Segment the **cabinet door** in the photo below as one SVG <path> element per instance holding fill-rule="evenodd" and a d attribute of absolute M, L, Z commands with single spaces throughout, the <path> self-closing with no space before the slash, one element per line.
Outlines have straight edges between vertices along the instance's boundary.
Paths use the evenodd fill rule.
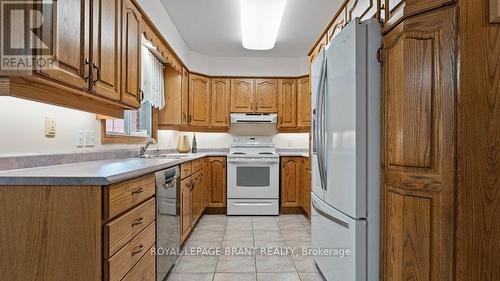
<path fill-rule="evenodd" d="M 280 79 L 278 85 L 278 116 L 279 120 L 278 125 L 279 128 L 293 128 L 297 127 L 297 94 L 296 79 Z"/>
<path fill-rule="evenodd" d="M 191 187 L 192 183 L 191 180 L 191 176 L 181 181 L 181 196 L 180 200 L 181 206 L 181 241 L 184 241 L 189 234 L 191 227 Z"/>
<path fill-rule="evenodd" d="M 67 1 L 52 1 L 53 15 L 51 30 L 43 30 L 42 35 L 46 43 L 49 37 L 52 42 L 53 55 L 52 58 L 56 63 L 48 69 L 40 70 L 39 73 L 54 80 L 79 89 L 89 90 L 89 79 L 85 79 L 90 75 L 90 33 L 89 31 L 91 22 L 90 13 L 90 0 L 69 0 Z"/>
<path fill-rule="evenodd" d="M 210 82 L 209 78 L 197 75 L 191 74 L 189 76 L 189 125 L 194 126 L 209 126 L 210 112 Z"/>
<path fill-rule="evenodd" d="M 92 86 L 92 91 L 101 96 L 115 100 L 120 100 L 120 83 L 121 79 L 120 74 L 120 58 L 121 40 L 120 36 L 121 32 L 121 0 L 93 0 L 93 48 L 92 65 L 93 69 Z"/>
<path fill-rule="evenodd" d="M 253 112 L 254 106 L 253 107 L 255 89 L 254 88 L 254 79 L 231 79 L 231 112 L 244 113 L 249 113 Z"/>
<path fill-rule="evenodd" d="M 302 173 L 300 187 L 299 185 L 300 190 L 299 194 L 300 192 L 301 203 L 303 210 L 307 213 L 308 217 L 310 217 L 311 209 L 311 173 L 310 160 L 308 159 L 302 159 L 301 164 L 302 165 L 301 169 Z"/>
<path fill-rule="evenodd" d="M 305 77 L 298 80 L 298 92 L 297 103 L 298 111 L 297 122 L 299 127 L 310 127 L 311 123 L 311 91 L 309 81 L 309 77 Z"/>
<path fill-rule="evenodd" d="M 141 80 L 140 76 L 141 72 L 141 23 L 142 19 L 140 13 L 131 1 L 132 0 L 123 0 L 122 33 L 122 81 L 121 94 L 122 102 L 125 104 L 138 109 L 140 105 L 140 86 Z"/>
<path fill-rule="evenodd" d="M 164 68 L 164 82 L 165 107 L 159 111 L 158 120 L 158 125 L 181 125 L 182 111 L 181 109 L 182 105 L 181 85 L 182 83 L 182 73 L 177 72 L 174 68 L 167 65 Z"/>
<path fill-rule="evenodd" d="M 226 157 L 209 157 L 209 165 L 210 181 L 209 185 L 210 189 L 208 207 L 226 207 Z"/>
<path fill-rule="evenodd" d="M 382 170 L 381 202 L 382 262 L 382 280 L 392 281 L 417 280 L 453 280 L 455 197 L 456 105 L 457 91 L 455 87 L 457 79 L 457 18 L 455 6 L 418 15 L 405 20 L 385 36 L 383 42 L 383 80 L 381 126 Z"/>
<path fill-rule="evenodd" d="M 212 79 L 211 82 L 212 86 L 211 97 L 212 112 L 211 117 L 211 127 L 229 127 L 230 96 L 230 79 Z"/>
<path fill-rule="evenodd" d="M 198 190 L 200 189 L 198 180 L 199 176 L 199 173 L 197 173 L 192 176 L 193 183 L 191 189 L 191 207 L 190 218 L 191 226 L 195 225 L 198 212 L 198 203 L 199 205 Z"/>
<path fill-rule="evenodd" d="M 188 72 L 184 67 L 183 69 L 182 75 L 182 79 L 181 92 L 182 90 L 181 97 L 182 112 L 181 119 L 181 125 L 186 126 L 190 123 L 188 122 L 189 108 L 189 76 Z"/>
<path fill-rule="evenodd" d="M 301 174 L 300 169 L 300 160 L 295 157 L 283 157 L 281 160 L 281 203 L 282 207 L 300 207 L 299 198 L 300 195 L 299 190 L 300 178 Z"/>
<path fill-rule="evenodd" d="M 414 15 L 422 12 L 431 10 L 436 8 L 457 1 L 455 0 L 385 0 L 385 24 L 384 28 L 388 28 L 396 23 L 404 17 Z"/>
<path fill-rule="evenodd" d="M 277 113 L 277 79 L 256 79 L 255 86 L 255 94 L 254 111 L 261 113 Z"/>

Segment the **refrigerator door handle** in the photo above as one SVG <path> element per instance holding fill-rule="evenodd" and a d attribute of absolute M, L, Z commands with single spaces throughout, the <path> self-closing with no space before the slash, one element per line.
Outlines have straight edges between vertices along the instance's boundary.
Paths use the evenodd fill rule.
<path fill-rule="evenodd" d="M 324 179 L 324 170 L 323 163 L 324 165 L 323 158 L 324 156 L 322 140 L 322 130 L 321 130 L 323 114 L 322 110 L 323 89 L 325 65 L 324 59 L 322 62 L 319 80 L 317 93 L 318 93 L 316 105 L 316 119 L 315 130 L 313 138 L 315 148 L 317 152 L 318 166 L 319 173 L 321 186 L 321 189 L 325 189 L 326 182 Z"/>
<path fill-rule="evenodd" d="M 319 93 L 321 98 L 319 100 L 320 105 L 319 126 L 318 124 L 319 130 L 319 137 L 321 156 L 319 160 L 321 163 L 320 175 L 322 179 L 323 184 L 323 188 L 326 192 L 327 188 L 327 173 L 326 169 L 327 165 L 326 160 L 326 145 L 325 134 L 326 130 L 325 126 L 326 122 L 325 123 L 326 117 L 326 101 L 327 95 L 326 97 L 327 73 L 327 59 L 325 55 L 323 63 L 321 74 L 320 85 L 320 89 Z"/>
<path fill-rule="evenodd" d="M 339 225 L 347 229 L 349 229 L 350 228 L 348 223 L 327 213 L 319 208 L 315 200 L 312 201 L 312 206 L 315 211 L 322 216 Z"/>

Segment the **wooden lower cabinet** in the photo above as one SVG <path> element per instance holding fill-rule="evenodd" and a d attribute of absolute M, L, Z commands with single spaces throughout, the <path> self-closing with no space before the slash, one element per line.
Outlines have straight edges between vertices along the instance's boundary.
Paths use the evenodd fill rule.
<path fill-rule="evenodd" d="M 192 202 L 191 195 L 191 191 L 192 181 L 191 176 L 181 181 L 181 196 L 180 200 L 181 204 L 181 242 L 183 242 L 188 236 L 191 229 L 191 206 Z"/>
<path fill-rule="evenodd" d="M 207 202 L 208 207 L 226 207 L 226 178 L 227 180 L 226 171 L 226 157 L 209 157 L 208 161 L 209 185 L 209 190 L 210 190 Z"/>
<path fill-rule="evenodd" d="M 181 196 L 180 200 L 181 204 L 181 243 L 183 243 L 189 235 L 191 231 L 203 214 L 207 205 L 209 188 L 208 174 L 210 171 L 208 168 L 208 158 L 202 158 L 190 162 L 184 163 L 180 166 L 183 167 L 190 166 L 189 173 L 185 172 L 181 177 Z"/>
<path fill-rule="evenodd" d="M 61 280 L 84 281 L 97 281 L 132 280 L 153 281 L 155 274 L 155 257 L 150 254 L 155 242 L 155 205 L 154 192 L 136 201 L 119 194 L 129 194 L 128 190 L 140 189 L 153 174 L 107 186 L 0 186 L 0 220 L 2 224 L 0 230 L 0 249 L 1 279 L 12 281 L 48 281 Z M 120 210 L 118 213 L 106 211 L 106 208 Z M 122 191 L 116 196 L 107 196 L 118 190 Z"/>
<path fill-rule="evenodd" d="M 308 158 L 300 157 L 281 157 L 281 205 L 282 211 L 287 212 L 287 208 L 298 209 L 302 209 L 309 217 L 310 213 L 310 205 L 311 177 L 310 162 Z"/>
<path fill-rule="evenodd" d="M 312 177 L 311 170 L 311 166 L 310 159 L 308 158 L 303 158 L 301 161 L 301 171 L 302 175 L 301 179 L 300 200 L 300 204 L 307 215 L 310 219 L 311 213 L 311 175 Z"/>
<path fill-rule="evenodd" d="M 381 267 L 381 279 L 388 281 L 423 280 L 453 280 L 454 243 L 456 179 L 456 106 L 458 93 L 456 88 L 457 74 L 457 8 L 453 6 L 409 17 L 387 34 L 383 40 L 383 79 L 381 127 L 382 152 L 381 189 L 381 250 L 382 254 Z"/>
<path fill-rule="evenodd" d="M 301 174 L 300 169 L 301 157 L 282 157 L 281 162 L 281 207 L 299 207 L 300 205 L 299 201 L 300 191 L 300 182 Z"/>

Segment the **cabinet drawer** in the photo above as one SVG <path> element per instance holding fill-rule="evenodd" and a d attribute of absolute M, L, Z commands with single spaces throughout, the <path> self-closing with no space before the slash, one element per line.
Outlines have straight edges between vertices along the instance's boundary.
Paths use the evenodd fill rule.
<path fill-rule="evenodd" d="M 155 267 L 155 257 L 152 253 L 153 245 L 146 253 L 141 259 L 132 269 L 121 281 L 154 281 L 155 279 L 156 268 Z"/>
<path fill-rule="evenodd" d="M 155 242 L 155 222 L 154 221 L 122 248 L 113 256 L 105 262 L 105 275 L 107 281 L 120 281 L 144 255 L 149 255 L 148 249 L 152 247 Z"/>
<path fill-rule="evenodd" d="M 124 182 L 111 185 L 105 188 L 104 207 L 104 219 L 109 219 L 138 204 L 155 194 L 155 178 L 153 174 L 152 174 Z"/>
<path fill-rule="evenodd" d="M 191 175 L 192 173 L 192 162 L 185 162 L 187 163 L 183 163 L 180 165 L 181 173 L 181 177 L 182 179 L 187 177 Z"/>
<path fill-rule="evenodd" d="M 110 257 L 114 254 L 124 245 L 140 232 L 153 221 L 155 220 L 155 198 L 150 199 L 137 207 L 114 220 L 108 223 L 104 227 L 104 257 Z"/>

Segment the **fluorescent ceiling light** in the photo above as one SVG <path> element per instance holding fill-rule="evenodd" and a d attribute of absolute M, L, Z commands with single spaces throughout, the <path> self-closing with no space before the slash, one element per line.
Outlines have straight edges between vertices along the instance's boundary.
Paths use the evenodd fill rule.
<path fill-rule="evenodd" d="M 254 50 L 268 50 L 274 48 L 281 21 L 286 3 L 287 0 L 240 0 L 242 35 L 242 44 L 244 48 Z"/>

